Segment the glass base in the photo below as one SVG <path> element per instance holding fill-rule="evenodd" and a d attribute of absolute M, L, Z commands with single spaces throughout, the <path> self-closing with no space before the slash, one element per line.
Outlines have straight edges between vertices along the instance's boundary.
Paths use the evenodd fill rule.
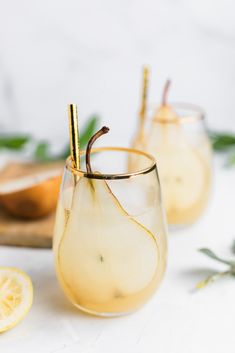
<path fill-rule="evenodd" d="M 124 312 L 118 312 L 120 313 L 114 312 L 97 312 L 83 307 L 77 304 L 73 303 L 72 303 L 74 306 L 82 312 L 89 315 L 99 317 L 106 318 L 110 318 L 119 317 L 131 314 L 138 310 L 139 308 L 130 311 Z"/>

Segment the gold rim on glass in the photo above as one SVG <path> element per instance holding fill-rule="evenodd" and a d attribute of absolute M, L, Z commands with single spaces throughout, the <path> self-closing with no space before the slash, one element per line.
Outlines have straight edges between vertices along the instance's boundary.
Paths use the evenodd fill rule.
<path fill-rule="evenodd" d="M 66 169 L 70 171 L 74 174 L 80 176 L 92 179 L 104 179 L 108 180 L 121 179 L 127 179 L 132 177 L 149 173 L 155 169 L 156 169 L 156 162 L 155 158 L 151 155 L 142 151 L 141 151 L 134 149 L 122 147 L 97 147 L 99 148 L 95 148 L 91 149 L 91 153 L 95 153 L 105 151 L 117 151 L 133 153 L 146 157 L 151 161 L 151 165 L 149 167 L 139 170 L 135 172 L 125 173 L 106 174 L 100 173 L 88 173 L 80 169 L 78 170 L 74 168 L 71 164 L 71 157 L 69 156 L 66 161 Z M 85 155 L 86 151 L 81 151 L 81 156 Z"/>

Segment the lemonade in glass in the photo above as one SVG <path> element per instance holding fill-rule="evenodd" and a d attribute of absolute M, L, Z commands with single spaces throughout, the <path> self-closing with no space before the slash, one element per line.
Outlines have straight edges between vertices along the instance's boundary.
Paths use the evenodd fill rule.
<path fill-rule="evenodd" d="M 59 281 L 66 295 L 73 304 L 81 310 L 91 314 L 106 316 L 120 315 L 134 311 L 142 305 L 152 296 L 162 279 L 165 270 L 167 252 L 165 219 L 161 201 L 161 193 L 156 164 L 153 158 L 146 153 L 124 148 L 109 147 L 86 150 L 86 159 L 79 169 L 74 169 L 71 158 L 67 160 L 58 204 L 53 245 L 55 258 L 56 270 Z M 127 171 L 127 159 L 130 154 L 138 154 L 142 162 L 142 170 L 135 169 Z"/>
<path fill-rule="evenodd" d="M 207 133 L 205 123 L 205 115 L 203 111 L 200 107 L 190 104 L 183 103 L 167 104 L 167 93 L 170 84 L 169 80 L 166 84 L 163 94 L 162 104 L 154 111 L 149 110 L 148 115 L 151 119 L 150 125 L 144 131 L 139 139 L 140 133 L 138 132 L 132 144 L 133 148 L 137 146 L 141 150 L 151 154 L 155 157 L 159 170 L 160 180 L 162 185 L 164 205 L 166 209 L 167 219 L 169 224 L 175 226 L 189 225 L 197 220 L 203 212 L 207 204 L 211 185 L 212 173 L 212 158 L 211 145 Z M 137 156 L 129 158 L 129 168 L 141 168 L 141 160 Z"/>

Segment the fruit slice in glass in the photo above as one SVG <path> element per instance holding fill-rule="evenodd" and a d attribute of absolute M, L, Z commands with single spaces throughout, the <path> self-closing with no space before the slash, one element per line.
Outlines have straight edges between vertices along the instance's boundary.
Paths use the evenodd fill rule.
<path fill-rule="evenodd" d="M 146 151 L 151 152 L 156 158 L 158 164 L 168 222 L 172 225 L 187 225 L 192 223 L 198 219 L 207 204 L 211 183 L 211 176 L 212 172 L 211 163 L 211 149 L 209 139 L 206 132 L 203 111 L 194 105 L 182 104 L 172 104 L 171 106 L 179 118 L 175 121 L 166 121 L 162 122 L 157 120 L 153 121 L 151 129 L 148 136 L 148 144 Z"/>
<path fill-rule="evenodd" d="M 91 314 L 108 316 L 125 314 L 136 309 L 145 303 L 152 295 L 161 281 L 166 266 L 166 231 L 164 214 L 161 203 L 161 195 L 156 165 L 154 159 L 145 153 L 123 148 L 97 148 L 92 150 L 93 169 L 100 172 L 88 173 L 83 171 L 84 167 L 77 171 L 72 167 L 71 160 L 67 160 L 57 211 L 54 240 L 54 249 L 57 274 L 61 285 L 67 296 L 78 308 Z M 133 170 L 126 173 L 126 162 L 129 154 L 138 154 L 143 166 L 142 170 Z"/>
<path fill-rule="evenodd" d="M 167 81 L 163 92 L 162 103 L 154 112 L 149 111 L 148 115 L 152 117 L 150 125 L 141 140 L 136 138 L 134 139 L 135 145 L 142 150 L 153 155 L 158 163 L 160 178 L 162 184 L 163 196 L 167 214 L 167 219 L 169 224 L 175 226 L 189 225 L 198 219 L 204 210 L 207 204 L 211 181 L 211 148 L 209 139 L 205 128 L 204 113 L 201 108 L 193 105 L 184 103 L 172 104 L 167 103 L 167 94 L 171 81 Z M 143 163 L 137 155 L 134 159 L 131 155 L 129 161 L 129 168 L 141 168 Z"/>

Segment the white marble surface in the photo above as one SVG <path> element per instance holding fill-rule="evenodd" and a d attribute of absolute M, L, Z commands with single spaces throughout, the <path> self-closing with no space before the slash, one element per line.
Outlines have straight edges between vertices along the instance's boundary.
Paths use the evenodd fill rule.
<path fill-rule="evenodd" d="M 39 137 L 49 137 L 53 139 L 67 138 L 66 103 L 73 101 L 79 103 L 80 119 L 82 124 L 90 113 L 97 112 L 102 116 L 103 122 L 111 127 L 112 131 L 105 141 L 119 143 L 121 134 L 125 144 L 129 144 L 129 138 L 134 129 L 139 97 L 140 71 L 143 63 L 148 63 L 152 68 L 150 101 L 159 101 L 164 80 L 169 76 L 174 80 L 170 96 L 171 100 L 182 100 L 200 104 L 206 109 L 210 126 L 217 128 L 235 129 L 234 119 L 235 103 L 234 97 L 235 87 L 235 71 L 234 67 L 235 55 L 235 24 L 234 20 L 235 4 L 233 0 L 121 0 L 117 1 L 45 0 L 38 1 L 22 0 L 9 0 L 2 3 L 0 15 L 0 122 L 5 123 L 6 128 L 32 132 Z M 125 122 L 125 132 L 122 126 Z"/>
<path fill-rule="evenodd" d="M 235 170 L 216 169 L 214 191 L 210 204 L 203 218 L 192 227 L 171 234 L 169 238 L 169 258 L 168 269 L 164 280 L 159 290 L 151 301 L 139 311 L 131 315 L 120 318 L 108 319 L 95 318 L 81 314 L 69 303 L 58 286 L 55 276 L 52 252 L 48 250 L 21 249 L 4 247 L 0 247 L 0 265 L 17 266 L 29 273 L 34 283 L 35 296 L 33 306 L 30 312 L 23 322 L 10 331 L 0 336 L 0 351 L 6 353 L 42 353 L 89 353 L 123 352 L 128 353 L 173 353 L 212 353 L 234 353 L 234 327 L 235 307 L 234 302 L 235 278 L 227 278 L 216 283 L 203 290 L 196 292 L 192 291 L 196 282 L 204 278 L 210 270 L 223 270 L 223 266 L 205 257 L 196 250 L 201 247 L 209 247 L 220 254 L 228 257 L 232 256 L 229 248 L 231 243 L 235 238 L 234 225 L 234 210 L 235 190 L 234 186 Z"/>

